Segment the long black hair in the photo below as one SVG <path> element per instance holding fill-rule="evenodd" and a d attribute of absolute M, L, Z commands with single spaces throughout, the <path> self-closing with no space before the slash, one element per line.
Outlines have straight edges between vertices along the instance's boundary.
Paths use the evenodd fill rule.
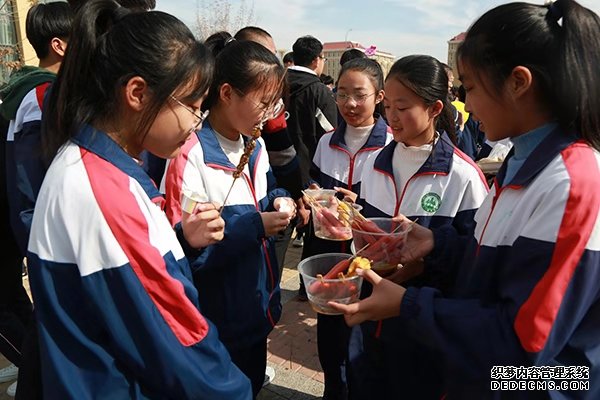
<path fill-rule="evenodd" d="M 411 55 L 401 58 L 395 62 L 387 75 L 386 80 L 395 79 L 411 90 L 422 99 L 427 106 L 431 106 L 439 100 L 443 103 L 443 109 L 439 115 L 435 118 L 435 129 L 439 131 L 446 131 L 452 141 L 456 144 L 456 129 L 452 107 L 449 100 L 448 91 L 448 76 L 444 64 L 435 58 L 427 55 Z"/>
<path fill-rule="evenodd" d="M 44 147 L 47 156 L 52 157 L 65 142 L 76 133 L 81 125 L 112 120 L 120 108 L 118 92 L 132 77 L 139 76 L 145 80 L 152 92 L 152 97 L 143 114 L 135 135 L 145 136 L 158 113 L 170 96 L 178 90 L 182 91 L 180 97 L 197 100 L 205 94 L 210 84 L 214 66 L 213 58 L 204 45 L 197 41 L 186 25 L 171 15 L 161 12 L 131 12 L 113 0 L 93 0 L 86 3 L 79 11 L 73 24 L 73 30 L 67 51 L 44 113 Z"/>
<path fill-rule="evenodd" d="M 523 3 L 511 3 L 494 8 L 483 15 L 469 29 L 465 39 L 458 51 L 458 58 L 471 67 L 480 77 L 483 73 L 490 83 L 486 89 L 489 93 L 497 92 L 516 66 L 525 66 L 531 71 L 539 93 L 538 99 L 565 129 L 577 132 L 594 147 L 600 150 L 600 34 L 600 17 L 572 0 L 559 0 L 545 6 Z"/>

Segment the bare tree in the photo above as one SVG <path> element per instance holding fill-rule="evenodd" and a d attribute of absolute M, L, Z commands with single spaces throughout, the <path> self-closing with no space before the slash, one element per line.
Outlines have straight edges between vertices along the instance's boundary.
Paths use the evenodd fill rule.
<path fill-rule="evenodd" d="M 22 44 L 18 42 L 16 31 L 17 18 L 15 9 L 17 9 L 15 0 L 0 0 L 0 24 L 2 28 L 0 32 L 0 82 L 5 82 L 12 71 L 19 68 L 23 65 L 24 59 L 23 55 Z M 29 0 L 28 2 L 30 7 L 38 3 L 38 0 Z"/>
<path fill-rule="evenodd" d="M 213 33 L 220 31 L 227 31 L 234 35 L 240 29 L 245 26 L 256 24 L 257 19 L 254 13 L 255 5 L 253 0 L 249 6 L 245 0 L 241 0 L 238 6 L 234 9 L 230 0 L 196 0 L 197 7 L 195 32 L 199 40 L 203 40 Z"/>

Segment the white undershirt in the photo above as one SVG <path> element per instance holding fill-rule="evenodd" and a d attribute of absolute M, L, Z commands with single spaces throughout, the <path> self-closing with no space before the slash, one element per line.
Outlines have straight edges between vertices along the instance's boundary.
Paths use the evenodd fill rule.
<path fill-rule="evenodd" d="M 404 187 L 409 180 L 419 169 L 425 162 L 432 152 L 433 144 L 427 144 L 420 146 L 406 146 L 403 142 L 398 142 L 395 148 L 392 161 L 393 170 L 398 196 L 402 195 Z"/>
<path fill-rule="evenodd" d="M 219 133 L 215 131 L 217 134 L 215 135 L 224 153 L 234 166 L 238 165 L 241 158 L 244 153 L 245 145 L 241 134 L 237 140 L 231 140 L 223 136 Z M 244 169 L 244 174 L 250 175 L 247 163 Z"/>
<path fill-rule="evenodd" d="M 366 126 L 355 127 L 347 125 L 344 138 L 346 144 L 350 153 L 354 156 L 362 147 L 367 141 L 372 129 L 374 126 L 374 124 Z"/>

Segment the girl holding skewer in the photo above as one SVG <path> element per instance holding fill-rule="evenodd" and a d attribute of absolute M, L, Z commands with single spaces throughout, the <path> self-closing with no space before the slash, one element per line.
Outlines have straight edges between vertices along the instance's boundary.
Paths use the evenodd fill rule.
<path fill-rule="evenodd" d="M 27 257 L 39 335 L 44 399 L 250 399 L 250 381 L 233 363 L 219 338 L 217 328 L 198 310 L 198 294 L 191 281 L 191 272 L 182 247 L 201 248 L 222 239 L 223 223 L 213 205 L 201 205 L 173 232 L 162 208 L 164 200 L 140 164 L 139 157 L 145 150 L 161 158 L 177 157 L 184 143 L 204 119 L 189 111 L 200 107 L 213 74 L 214 62 L 206 47 L 199 43 L 184 23 L 163 12 L 130 12 L 112 0 L 87 1 L 74 20 L 68 49 L 44 111 L 44 150 L 54 157 L 36 199 Z"/>
<path fill-rule="evenodd" d="M 162 186 L 167 197 L 167 215 L 175 226 L 188 211 L 182 210 L 182 194 L 194 193 L 200 200 L 219 203 L 225 224 L 224 239 L 197 252 L 191 252 L 193 277 L 199 292 L 201 309 L 218 327 L 220 336 L 237 366 L 251 379 L 255 397 L 262 386 L 266 367 L 267 337 L 281 315 L 279 271 L 275 254 L 273 235 L 284 229 L 295 215 L 295 204 L 285 190 L 276 188 L 263 140 L 259 137 L 262 125 L 267 119 L 276 117 L 284 85 L 285 70 L 273 53 L 258 43 L 221 38 L 224 44 L 212 47 L 217 50 L 215 77 L 204 104 L 209 115 L 203 126 L 184 146 L 181 155 L 169 163 Z"/>

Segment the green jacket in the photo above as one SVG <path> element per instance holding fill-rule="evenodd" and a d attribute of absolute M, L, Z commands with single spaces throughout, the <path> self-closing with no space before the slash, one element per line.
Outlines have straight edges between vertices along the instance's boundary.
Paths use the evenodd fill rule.
<path fill-rule="evenodd" d="M 17 110 L 26 94 L 34 88 L 41 84 L 54 81 L 57 75 L 43 68 L 31 66 L 24 66 L 24 67 L 12 73 L 7 84 L 0 88 L 0 98 L 3 102 L 0 105 L 0 115 L 4 118 L 9 121 L 15 118 Z"/>

